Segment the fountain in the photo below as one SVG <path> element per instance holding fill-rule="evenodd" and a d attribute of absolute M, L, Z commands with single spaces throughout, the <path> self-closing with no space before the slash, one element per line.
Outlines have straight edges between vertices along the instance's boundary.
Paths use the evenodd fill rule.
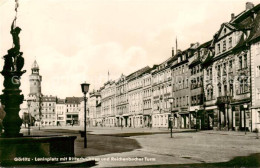
<path fill-rule="evenodd" d="M 19 116 L 20 106 L 24 99 L 22 92 L 19 88 L 21 84 L 20 79 L 22 75 L 27 71 L 23 70 L 24 63 L 23 52 L 20 52 L 20 42 L 19 35 L 21 31 L 20 27 L 16 26 L 18 4 L 18 0 L 16 0 L 16 8 L 15 6 L 16 15 L 12 23 L 10 32 L 12 36 L 13 42 L 13 46 L 4 57 L 4 65 L 1 73 L 4 77 L 4 86 L 3 93 L 4 94 L 0 95 L 1 102 L 4 107 L 4 111 L 6 112 L 6 116 L 3 120 L 4 132 L 0 139 L 0 165 L 3 166 L 8 165 L 27 164 L 31 164 L 35 163 L 35 158 L 40 157 L 48 157 L 57 158 L 53 161 L 63 161 L 59 159 L 62 158 L 64 162 L 64 158 L 74 156 L 74 142 L 77 136 L 25 136 L 20 133 L 22 122 L 21 118 Z M 43 163 L 47 162 L 43 159 Z"/>

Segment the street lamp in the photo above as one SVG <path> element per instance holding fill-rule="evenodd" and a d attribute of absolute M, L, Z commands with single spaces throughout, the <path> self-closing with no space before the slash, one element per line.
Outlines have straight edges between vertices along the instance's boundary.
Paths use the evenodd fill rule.
<path fill-rule="evenodd" d="M 172 97 L 168 98 L 168 99 L 170 103 L 171 116 L 169 121 L 170 123 L 171 134 L 171 138 L 172 138 L 172 134 L 173 124 L 173 119 L 172 108 L 173 98 Z"/>
<path fill-rule="evenodd" d="M 81 86 L 82 92 L 84 95 L 84 148 L 87 148 L 87 138 L 86 133 L 87 135 L 86 126 L 86 104 L 87 100 L 86 95 L 89 90 L 89 85 L 91 84 L 89 84 L 85 82 L 86 83 L 82 83 Z"/>
<path fill-rule="evenodd" d="M 197 113 L 198 115 L 198 109 L 195 109 L 196 117 L 196 131 L 197 133 L 198 124 L 197 119 L 198 121 L 197 117 L 198 119 L 197 115 L 198 117 Z"/>
<path fill-rule="evenodd" d="M 31 100 L 27 100 L 28 108 L 28 135 L 30 135 L 30 112 Z"/>
<path fill-rule="evenodd" d="M 245 103 L 244 105 L 243 103 L 244 111 L 244 124 L 245 136 L 246 134 L 246 110 L 248 107 L 249 106 Z"/>

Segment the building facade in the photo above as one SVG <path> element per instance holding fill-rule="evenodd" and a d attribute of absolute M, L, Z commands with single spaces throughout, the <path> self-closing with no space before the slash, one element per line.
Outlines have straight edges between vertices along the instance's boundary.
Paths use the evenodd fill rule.
<path fill-rule="evenodd" d="M 57 126 L 65 126 L 66 124 L 66 108 L 65 99 L 61 99 L 57 98 L 56 107 L 55 105 L 56 118 L 56 122 Z"/>
<path fill-rule="evenodd" d="M 124 76 L 123 73 L 116 83 L 116 125 L 121 127 L 125 127 L 129 124 L 127 122 L 128 116 L 127 116 L 128 114 L 128 87 L 126 79 L 126 76 Z"/>
<path fill-rule="evenodd" d="M 56 107 L 57 97 L 53 96 L 49 95 L 51 96 L 44 96 L 42 97 L 41 106 L 41 112 L 42 116 L 41 123 L 43 126 L 55 126 L 57 125 L 56 118 L 57 120 L 56 110 L 55 112 Z"/>
<path fill-rule="evenodd" d="M 97 118 L 98 120 L 96 108 L 99 103 L 100 103 L 101 99 L 101 94 L 99 90 L 95 91 L 94 89 L 93 91 L 89 93 L 89 98 L 88 102 L 89 112 L 87 116 L 88 119 L 89 117 L 90 126 L 97 126 L 97 121 L 98 123 Z"/>
<path fill-rule="evenodd" d="M 66 124 L 67 126 L 71 125 L 71 126 L 75 125 L 79 125 L 83 122 L 80 121 L 85 119 L 80 117 L 83 112 L 81 104 L 82 101 L 83 103 L 83 97 L 67 97 L 65 98 L 66 112 Z"/>
<path fill-rule="evenodd" d="M 116 112 L 116 86 L 115 81 L 108 81 L 108 82 L 104 84 L 104 86 L 100 89 L 101 91 L 101 114 L 103 118 L 102 124 L 105 126 L 110 126 L 108 127 L 116 126 L 116 116 L 115 118 Z"/>

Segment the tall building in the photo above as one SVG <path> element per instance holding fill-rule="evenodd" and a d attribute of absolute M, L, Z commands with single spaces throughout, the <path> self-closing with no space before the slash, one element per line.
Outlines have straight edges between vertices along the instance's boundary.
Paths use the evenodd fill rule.
<path fill-rule="evenodd" d="M 170 107 L 169 97 L 172 97 L 172 78 L 171 65 L 174 57 L 172 56 L 162 63 L 157 66 L 156 68 L 151 71 L 152 79 L 152 91 L 153 95 L 152 100 L 153 100 L 152 105 L 153 109 L 152 120 L 152 126 L 155 127 L 168 127 L 169 125 Z"/>
<path fill-rule="evenodd" d="M 190 117 L 189 110 L 190 100 L 189 95 L 190 97 L 189 80 L 189 74 L 188 59 L 192 54 L 194 51 L 194 47 L 196 48 L 195 44 L 188 48 L 187 50 L 183 51 L 178 50 L 178 51 L 175 56 L 176 58 L 173 63 L 171 67 L 173 75 L 173 95 L 174 99 L 173 108 L 176 117 L 175 117 L 173 122 L 173 126 L 179 128 L 190 128 Z"/>
<path fill-rule="evenodd" d="M 55 126 L 57 125 L 57 121 L 56 108 L 57 97 L 55 96 L 49 95 L 51 96 L 43 96 L 41 99 L 41 115 L 42 113 L 41 125 L 46 126 Z"/>
<path fill-rule="evenodd" d="M 56 118 L 57 122 L 57 126 L 65 126 L 66 124 L 66 108 L 65 99 L 61 99 L 57 98 L 57 100 L 55 108 Z"/>
<path fill-rule="evenodd" d="M 81 97 L 67 97 L 65 98 L 66 114 L 66 125 L 81 125 L 79 124 L 83 122 L 80 121 L 85 119 L 83 118 L 78 117 L 82 115 L 79 114 L 83 113 L 83 111 L 81 107 L 81 103 L 83 100 L 83 98 Z M 89 121 L 87 121 L 88 123 L 89 125 Z"/>
<path fill-rule="evenodd" d="M 151 127 L 152 121 L 152 107 L 153 103 L 152 86 L 152 78 L 151 71 L 155 69 L 157 66 L 158 65 L 154 65 L 151 69 L 147 71 L 142 75 L 143 85 L 143 96 L 142 94 L 143 100 L 143 126 L 146 127 Z"/>
<path fill-rule="evenodd" d="M 101 114 L 103 117 L 103 122 L 102 122 L 104 126 L 116 126 L 116 116 L 115 118 L 116 112 L 116 88 L 115 81 L 109 81 L 104 84 L 104 86 L 100 89 L 101 93 Z"/>
<path fill-rule="evenodd" d="M 251 58 L 250 62 L 251 66 L 250 68 L 251 72 L 251 84 L 252 82 L 251 89 L 252 106 L 251 109 L 252 121 L 251 130 L 255 132 L 257 128 L 259 132 L 260 130 L 260 28 L 259 30 L 260 24 L 260 12 L 258 9 L 258 11 L 254 13 L 254 18 L 255 20 L 252 26 L 252 30 L 249 39 Z M 256 7 L 259 6 L 258 4 Z"/>
<path fill-rule="evenodd" d="M 126 126 L 127 124 L 126 120 L 125 119 L 124 115 L 127 115 L 128 111 L 128 98 L 127 85 L 126 76 L 124 76 L 123 73 L 116 83 L 116 112 L 117 110 L 116 117 L 116 125 L 119 126 Z"/>
<path fill-rule="evenodd" d="M 128 93 L 129 111 L 129 121 L 128 126 L 131 127 L 143 127 L 143 81 L 142 75 L 151 69 L 149 68 L 151 67 L 147 66 L 127 76 L 128 89 Z"/>
<path fill-rule="evenodd" d="M 89 93 L 89 98 L 88 102 L 89 112 L 87 117 L 88 117 L 90 122 L 90 126 L 96 126 L 97 124 L 97 115 L 96 106 L 100 103 L 101 99 L 101 94 L 99 90 L 95 91 L 97 90 L 93 90 L 93 91 Z"/>
<path fill-rule="evenodd" d="M 230 21 L 222 24 L 216 34 L 214 35 L 212 43 L 212 52 L 205 61 L 212 62 L 205 67 L 210 73 L 212 80 L 205 81 L 205 93 L 212 92 L 213 90 L 213 97 L 211 94 L 207 95 L 206 107 L 205 110 L 212 110 L 214 115 L 213 127 L 220 130 L 252 130 L 251 122 L 252 118 L 251 109 L 251 85 L 250 78 L 251 74 L 250 65 L 251 67 L 250 61 L 251 57 L 249 41 L 251 36 L 258 32 L 254 32 L 254 25 L 257 21 L 257 16 L 259 12 L 260 5 L 255 6 L 251 3 L 246 3 L 246 7 L 245 10 L 236 16 L 232 13 Z"/>
<path fill-rule="evenodd" d="M 39 66 L 36 60 L 35 60 L 32 65 L 31 70 L 31 74 L 29 77 L 30 86 L 30 90 L 29 94 L 27 98 L 27 102 L 30 101 L 30 103 L 28 103 L 28 111 L 32 117 L 36 120 L 35 124 L 38 125 L 40 120 L 41 120 L 41 112 L 40 103 L 42 94 L 41 91 L 41 85 L 42 77 L 39 72 Z"/>
<path fill-rule="evenodd" d="M 193 53 L 190 55 L 189 60 L 189 66 L 190 86 L 190 105 L 189 109 L 190 115 L 190 128 L 195 128 L 197 127 L 203 129 L 211 129 L 212 127 L 212 118 L 211 113 L 205 113 L 204 108 L 204 98 L 205 100 L 203 85 L 203 67 L 201 64 L 201 59 L 207 56 L 209 46 L 210 46 L 212 41 L 208 41 L 208 42 L 195 46 Z M 196 118 L 198 119 L 196 122 Z M 207 93 L 210 94 L 210 92 Z M 196 117 L 199 116 L 201 117 Z"/>

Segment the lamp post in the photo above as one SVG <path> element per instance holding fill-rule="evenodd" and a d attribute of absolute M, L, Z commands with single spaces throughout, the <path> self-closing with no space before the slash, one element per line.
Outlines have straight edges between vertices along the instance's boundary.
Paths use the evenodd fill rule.
<path fill-rule="evenodd" d="M 173 98 L 172 97 L 168 98 L 168 99 L 170 103 L 170 108 L 171 116 L 169 122 L 170 120 L 170 126 L 171 134 L 171 139 L 172 137 L 173 122 L 173 117 L 172 108 Z"/>
<path fill-rule="evenodd" d="M 196 131 L 197 133 L 198 121 L 197 123 L 197 118 L 198 114 L 197 116 L 198 110 L 199 109 L 195 109 L 196 117 Z"/>
<path fill-rule="evenodd" d="M 28 135 L 30 135 L 30 121 L 31 123 L 30 118 L 30 112 L 31 100 L 27 100 L 28 108 Z"/>
<path fill-rule="evenodd" d="M 86 126 L 86 104 L 87 100 L 86 95 L 89 90 L 89 85 L 91 84 L 89 84 L 85 82 L 86 83 L 82 83 L 81 86 L 82 91 L 84 95 L 84 148 L 87 148 L 87 138 L 86 133 L 87 135 Z"/>
<path fill-rule="evenodd" d="M 249 106 L 245 103 L 244 105 L 243 103 L 244 111 L 244 124 L 245 136 L 246 134 L 246 110 L 248 107 Z"/>
<path fill-rule="evenodd" d="M 42 102 L 42 95 L 40 95 L 39 98 L 39 131 L 40 129 L 41 121 L 41 117 L 42 113 L 41 115 Z"/>

